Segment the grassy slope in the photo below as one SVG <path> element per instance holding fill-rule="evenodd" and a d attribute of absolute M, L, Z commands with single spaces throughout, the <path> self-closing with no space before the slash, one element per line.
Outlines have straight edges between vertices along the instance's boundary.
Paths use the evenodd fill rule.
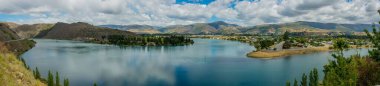
<path fill-rule="evenodd" d="M 18 60 L 16 55 L 7 51 L 5 47 L 5 46 L 0 44 L 0 81 L 1 85 L 6 86 L 45 86 L 47 85 L 38 80 L 34 78 L 34 77 L 31 71 L 25 68 L 23 63 L 19 60 Z"/>

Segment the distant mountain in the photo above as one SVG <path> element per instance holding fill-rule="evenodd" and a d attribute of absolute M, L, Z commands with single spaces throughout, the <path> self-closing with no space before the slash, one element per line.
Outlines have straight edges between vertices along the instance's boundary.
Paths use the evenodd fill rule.
<path fill-rule="evenodd" d="M 105 27 L 115 29 L 121 30 L 128 31 L 140 34 L 157 34 L 162 33 L 158 30 L 160 29 L 157 27 L 146 25 L 100 25 L 100 27 Z"/>
<path fill-rule="evenodd" d="M 103 36 L 114 35 L 135 36 L 134 35 L 136 34 L 128 31 L 117 30 L 108 28 L 94 26 L 87 23 L 82 22 L 72 23 L 70 24 L 58 22 L 50 29 L 42 32 L 38 35 L 35 37 L 40 38 L 54 39 L 71 40 L 103 40 Z"/>
<path fill-rule="evenodd" d="M 296 22 L 298 23 L 312 27 L 317 28 L 328 30 L 339 31 L 344 31 L 342 32 L 348 31 L 363 32 L 365 28 L 366 29 L 370 29 L 372 28 L 372 24 L 345 24 L 329 23 L 322 23 L 314 22 L 298 21 L 300 22 Z"/>
<path fill-rule="evenodd" d="M 50 29 L 54 24 L 44 24 L 40 23 L 42 24 L 34 24 L 30 25 L 26 24 L 17 26 L 17 27 L 11 29 L 13 30 L 22 38 L 32 38 L 39 34 L 42 31 Z"/>
<path fill-rule="evenodd" d="M 164 28 L 163 29 L 163 33 L 167 33 L 184 34 L 229 34 L 236 33 L 240 33 L 242 32 L 238 29 L 242 28 L 238 25 L 234 24 L 229 24 L 225 22 L 221 21 L 216 21 L 218 22 L 208 23 L 199 23 L 187 25 L 176 25 L 168 26 Z"/>
<path fill-rule="evenodd" d="M 366 29 L 370 29 L 372 25 L 370 24 L 347 24 L 327 23 L 311 22 L 303 21 L 287 23 L 277 24 L 269 24 L 252 26 L 246 27 L 242 27 L 238 25 L 234 24 L 230 24 L 222 21 L 216 21 L 218 22 L 206 23 L 198 23 L 187 25 L 173 25 L 161 28 L 156 27 L 147 25 L 101 25 L 101 27 L 105 27 L 122 30 L 129 31 L 141 34 L 155 34 L 159 33 L 178 34 L 281 34 L 286 31 L 293 32 L 315 32 L 319 33 L 340 32 L 363 32 L 365 28 Z"/>
<path fill-rule="evenodd" d="M 80 31 L 84 32 L 87 30 L 93 30 L 91 28 L 97 28 L 108 29 L 112 28 L 114 30 L 106 30 L 108 31 L 119 30 L 141 34 L 281 34 L 286 31 L 293 32 L 312 32 L 321 33 L 338 32 L 342 32 L 359 33 L 363 34 L 364 29 L 368 29 L 371 31 L 372 24 L 349 24 L 327 23 L 312 22 L 302 21 L 295 22 L 276 24 L 268 24 L 244 27 L 234 24 L 230 24 L 222 21 L 216 21 L 218 22 L 206 23 L 198 23 L 186 25 L 174 25 L 163 27 L 152 26 L 146 25 L 105 25 L 95 26 L 85 23 L 80 22 L 78 23 L 68 24 L 64 25 L 64 23 L 58 23 L 65 26 L 59 27 L 63 30 L 58 30 L 60 31 L 73 33 L 76 31 Z M 9 22 L 1 22 L 9 27 L 13 30 L 22 38 L 31 38 L 36 36 L 37 33 L 40 39 L 42 35 L 47 34 L 54 25 L 52 24 L 42 24 L 24 25 L 20 25 L 15 23 Z M 67 25 L 69 29 L 64 29 Z M 96 31 L 90 34 L 95 34 L 95 32 L 100 33 Z M 55 34 L 51 34 L 46 37 L 54 35 Z M 66 39 L 68 36 L 65 32 Z M 80 29 L 73 29 L 75 28 L 82 28 Z M 80 33 L 74 33 L 77 35 Z"/>

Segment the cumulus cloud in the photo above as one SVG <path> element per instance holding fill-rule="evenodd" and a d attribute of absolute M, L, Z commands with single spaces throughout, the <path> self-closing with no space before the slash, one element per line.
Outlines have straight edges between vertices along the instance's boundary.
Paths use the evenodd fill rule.
<path fill-rule="evenodd" d="M 262 24 L 291 22 L 300 21 L 330 22 L 339 23 L 372 23 L 380 20 L 376 10 L 380 8 L 380 2 L 377 0 L 350 0 L 349 2 L 346 0 L 216 0 L 210 3 L 204 4 L 197 2 L 203 2 L 200 0 L 191 0 L 192 3 L 176 3 L 176 0 L 103 0 L 0 0 L 0 14 L 15 15 L 27 15 L 32 18 L 23 19 L 11 22 L 24 23 L 43 23 L 66 22 L 76 22 L 81 21 L 99 25 L 100 24 L 143 24 L 159 26 L 163 26 L 179 24 L 187 24 L 208 22 L 213 16 L 227 22 L 247 26 Z M 8 21 L 4 20 L 0 19 L 0 21 Z"/>

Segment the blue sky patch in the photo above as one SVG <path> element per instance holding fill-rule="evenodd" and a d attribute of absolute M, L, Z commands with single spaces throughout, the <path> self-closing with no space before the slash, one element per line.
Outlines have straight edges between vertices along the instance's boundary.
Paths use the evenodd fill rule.
<path fill-rule="evenodd" d="M 27 15 L 18 15 L 8 14 L 4 14 L 0 13 L 0 21 L 18 21 L 28 19 L 32 18 L 31 17 Z"/>

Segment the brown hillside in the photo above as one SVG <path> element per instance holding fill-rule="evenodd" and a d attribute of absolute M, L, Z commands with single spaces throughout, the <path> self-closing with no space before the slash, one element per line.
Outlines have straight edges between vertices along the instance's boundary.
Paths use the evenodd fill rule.
<path fill-rule="evenodd" d="M 136 35 L 133 33 L 128 31 L 124 31 L 106 28 L 103 28 L 91 25 L 90 24 L 81 22 L 69 24 L 65 23 L 58 22 L 60 23 L 56 23 L 50 30 L 43 32 L 36 37 L 42 38 L 53 39 L 72 40 L 95 40 L 93 39 L 101 40 L 102 38 L 102 36 L 113 35 L 120 35 L 129 36 Z"/>
<path fill-rule="evenodd" d="M 9 25 L 8 25 L 4 23 L 0 23 L 0 41 L 3 41 L 16 40 L 21 38 L 16 34 L 15 33 L 15 32 L 10 29 L 8 28 L 10 28 Z"/>
<path fill-rule="evenodd" d="M 26 25 L 21 25 L 15 28 L 12 28 L 17 34 L 18 35 L 22 38 L 24 39 L 25 38 L 32 38 L 34 37 L 42 31 L 50 29 L 54 24 L 36 24 L 30 25 L 24 24 Z"/>

